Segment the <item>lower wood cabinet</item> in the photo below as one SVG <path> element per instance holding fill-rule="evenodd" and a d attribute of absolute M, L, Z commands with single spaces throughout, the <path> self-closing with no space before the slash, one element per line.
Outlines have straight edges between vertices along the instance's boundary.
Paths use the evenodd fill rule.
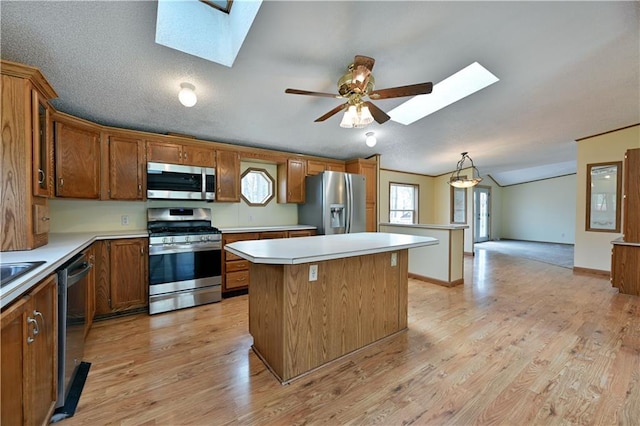
<path fill-rule="evenodd" d="M 0 386 L 1 408 L 0 412 L 2 425 L 42 425 L 48 423 L 55 407 L 57 384 L 57 283 L 56 275 L 51 275 L 36 286 L 30 293 L 6 307 L 0 315 L 1 382 Z"/>
<path fill-rule="evenodd" d="M 222 289 L 223 293 L 239 290 L 247 289 L 250 281 L 249 266 L 250 262 L 223 249 L 222 254 Z M 226 244 L 239 241 L 296 237 L 311 236 L 316 234 L 315 230 L 287 230 L 283 231 L 275 231 L 244 233 L 223 234 L 222 239 L 223 248 Z"/>
<path fill-rule="evenodd" d="M 93 244 L 95 252 L 95 311 L 96 317 L 107 316 L 129 312 L 137 312 L 148 308 L 148 238 L 129 238 L 99 241 Z"/>
<path fill-rule="evenodd" d="M 613 287 L 617 288 L 621 294 L 640 295 L 640 243 L 614 243 L 612 252 L 611 282 Z"/>

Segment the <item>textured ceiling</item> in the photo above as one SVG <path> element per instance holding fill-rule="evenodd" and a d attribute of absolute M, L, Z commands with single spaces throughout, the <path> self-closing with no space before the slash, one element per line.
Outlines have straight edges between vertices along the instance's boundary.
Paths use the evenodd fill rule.
<path fill-rule="evenodd" d="M 71 2 L 3 1 L 1 7 L 1 58 L 39 67 L 60 96 L 52 102 L 57 109 L 104 124 L 163 133 L 178 132 L 216 141 L 345 159 L 381 154 L 381 167 L 431 175 L 451 172 L 463 151 L 468 151 L 482 175 L 491 174 L 502 185 L 575 172 L 576 139 L 640 123 L 640 2 L 472 2 L 264 1 L 232 68 L 158 45 L 155 41 L 156 1 Z M 376 89 L 429 81 L 436 83 L 476 60 L 501 79 L 498 83 L 408 126 L 391 121 L 361 129 L 341 129 L 341 113 L 320 124 L 313 120 L 339 104 L 340 100 L 284 94 L 286 88 L 335 93 L 336 83 L 356 54 L 375 57 Z M 192 108 L 181 107 L 176 96 L 182 81 L 194 83 L 199 102 Z M 375 100 L 376 105 L 388 112 L 405 99 Z M 364 144 L 365 132 L 374 130 L 379 142 L 373 149 Z"/>

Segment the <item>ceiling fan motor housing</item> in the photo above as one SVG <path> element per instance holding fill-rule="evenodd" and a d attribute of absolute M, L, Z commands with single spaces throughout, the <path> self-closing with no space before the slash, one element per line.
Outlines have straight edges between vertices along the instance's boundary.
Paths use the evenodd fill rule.
<path fill-rule="evenodd" d="M 353 76 L 351 71 L 347 71 L 338 81 L 338 93 L 344 97 L 348 97 L 353 94 L 361 92 L 358 87 L 353 81 L 351 76 Z M 374 90 L 375 80 L 372 74 L 369 76 L 367 85 L 365 88 L 364 92 L 360 93 L 360 94 L 364 96 Z"/>

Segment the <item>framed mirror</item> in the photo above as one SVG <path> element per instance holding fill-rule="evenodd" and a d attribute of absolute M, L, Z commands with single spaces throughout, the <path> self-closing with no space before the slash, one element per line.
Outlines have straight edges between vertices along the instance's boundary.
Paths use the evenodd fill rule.
<path fill-rule="evenodd" d="M 587 164 L 586 221 L 586 231 L 619 233 L 621 228 L 621 194 L 622 172 L 622 162 L 610 162 L 608 163 L 601 163 Z"/>
<path fill-rule="evenodd" d="M 467 188 L 459 188 L 451 186 L 450 189 L 450 195 L 451 199 L 450 203 L 451 209 L 451 217 L 450 222 L 453 224 L 466 224 L 467 222 L 466 214 L 467 196 Z"/>

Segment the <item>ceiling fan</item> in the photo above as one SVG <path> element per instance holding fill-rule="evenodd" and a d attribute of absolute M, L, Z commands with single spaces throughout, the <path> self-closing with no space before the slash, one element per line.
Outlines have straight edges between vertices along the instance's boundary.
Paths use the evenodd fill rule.
<path fill-rule="evenodd" d="M 433 86 L 431 82 L 374 90 L 375 80 L 371 72 L 375 62 L 373 58 L 356 54 L 353 63 L 348 66 L 348 70 L 338 81 L 338 94 L 316 92 L 287 88 L 284 93 L 343 99 L 348 99 L 345 103 L 338 106 L 315 120 L 315 122 L 322 122 L 343 110 L 347 110 L 340 127 L 363 127 L 374 120 L 380 124 L 389 120 L 390 116 L 371 102 L 362 99 L 366 97 L 373 100 L 412 96 L 431 93 Z M 362 114 L 370 118 L 362 118 Z"/>

